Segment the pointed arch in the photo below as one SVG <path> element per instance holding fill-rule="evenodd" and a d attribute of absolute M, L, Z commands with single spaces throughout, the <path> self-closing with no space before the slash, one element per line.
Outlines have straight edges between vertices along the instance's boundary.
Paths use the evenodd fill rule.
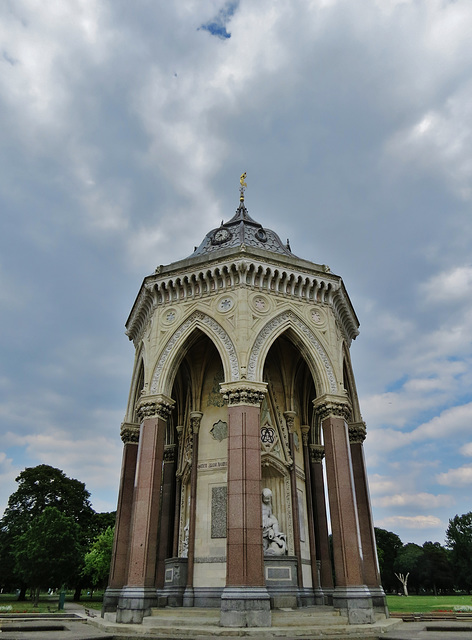
<path fill-rule="evenodd" d="M 332 364 L 324 348 L 307 325 L 292 311 L 284 311 L 266 323 L 257 335 L 250 353 L 247 370 L 248 380 L 255 381 L 262 380 L 263 367 L 268 352 L 272 344 L 283 333 L 289 330 L 295 339 L 295 343 L 301 350 L 312 372 L 318 394 L 338 392 L 338 385 Z"/>
<path fill-rule="evenodd" d="M 150 390 L 151 394 L 162 393 L 167 394 L 171 392 L 174 375 L 185 353 L 182 348 L 187 342 L 193 332 L 198 329 L 205 333 L 215 345 L 222 360 L 225 377 L 225 381 L 239 381 L 239 364 L 236 349 L 229 335 L 217 321 L 202 311 L 195 311 L 186 319 L 172 335 L 166 344 L 158 360 L 152 376 Z"/>

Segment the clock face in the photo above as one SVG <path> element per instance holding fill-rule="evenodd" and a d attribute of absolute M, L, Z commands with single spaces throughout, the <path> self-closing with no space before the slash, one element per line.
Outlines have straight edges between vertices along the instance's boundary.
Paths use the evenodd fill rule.
<path fill-rule="evenodd" d="M 214 234 L 212 238 L 212 243 L 215 244 L 221 244 L 226 242 L 231 239 L 232 235 L 231 234 L 227 229 L 221 228 L 214 233 Z"/>

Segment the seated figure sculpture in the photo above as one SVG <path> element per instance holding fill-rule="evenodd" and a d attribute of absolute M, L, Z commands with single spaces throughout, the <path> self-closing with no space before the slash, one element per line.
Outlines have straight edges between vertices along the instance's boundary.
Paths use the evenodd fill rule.
<path fill-rule="evenodd" d="M 263 535 L 263 543 L 264 555 L 285 555 L 287 551 L 286 533 L 280 532 L 278 520 L 272 512 L 272 493 L 270 489 L 264 488 L 262 492 L 262 513 Z"/>

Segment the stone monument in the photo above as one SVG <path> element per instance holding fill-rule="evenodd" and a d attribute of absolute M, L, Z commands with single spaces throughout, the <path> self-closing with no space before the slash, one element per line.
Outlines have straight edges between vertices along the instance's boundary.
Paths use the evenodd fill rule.
<path fill-rule="evenodd" d="M 345 613 L 352 624 L 373 622 L 375 614 L 387 614 L 385 598 L 380 582 L 363 450 L 366 429 L 360 412 L 349 349 L 358 332 L 358 321 L 342 280 L 327 267 L 297 257 L 276 233 L 251 218 L 245 204 L 246 174 L 241 175 L 239 205 L 233 218 L 210 231 L 190 257 L 158 268 L 144 280 L 125 326 L 136 351 L 127 411 L 121 429 L 123 457 L 112 564 L 102 611 L 116 613 L 117 622 L 140 623 L 153 607 L 219 607 L 223 626 L 271 626 L 271 606 L 331 605 Z M 329 552 L 327 498 L 333 541 L 333 564 Z"/>

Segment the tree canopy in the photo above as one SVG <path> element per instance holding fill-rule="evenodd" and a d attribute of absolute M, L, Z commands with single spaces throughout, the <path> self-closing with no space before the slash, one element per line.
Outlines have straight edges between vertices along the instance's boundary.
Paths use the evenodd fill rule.
<path fill-rule="evenodd" d="M 460 588 L 470 592 L 472 588 L 472 511 L 460 516 L 458 515 L 449 520 L 449 524 L 446 533 L 446 544 L 451 550 L 451 560 L 454 571 L 455 582 Z"/>

